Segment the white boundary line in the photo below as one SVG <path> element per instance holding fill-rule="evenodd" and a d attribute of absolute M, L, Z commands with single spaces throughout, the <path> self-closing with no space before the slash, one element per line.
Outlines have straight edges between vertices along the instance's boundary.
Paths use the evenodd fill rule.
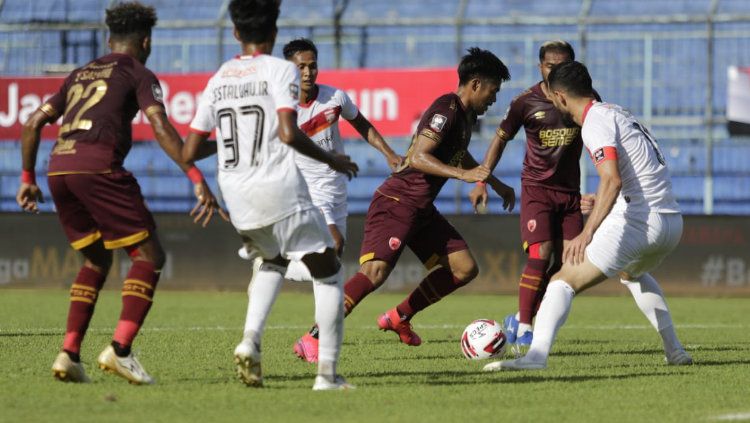
<path fill-rule="evenodd" d="M 726 414 L 709 417 L 709 420 L 730 421 L 735 421 L 750 420 L 750 412 L 743 412 L 741 413 L 736 413 Z"/>

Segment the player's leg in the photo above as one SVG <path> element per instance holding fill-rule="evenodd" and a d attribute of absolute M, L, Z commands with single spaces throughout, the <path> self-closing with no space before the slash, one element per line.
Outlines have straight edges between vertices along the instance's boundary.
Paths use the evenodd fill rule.
<path fill-rule="evenodd" d="M 85 261 L 71 287 L 70 294 L 70 304 L 67 319 L 66 332 L 61 353 L 57 357 L 52 367 L 55 378 L 65 381 L 78 382 L 88 382 L 89 380 L 80 361 L 80 348 L 95 308 L 99 292 L 103 285 L 112 263 L 112 253 L 104 248 L 96 223 L 83 204 L 69 188 L 67 182 L 70 176 L 61 175 L 48 178 L 50 189 L 63 229 L 73 248 L 79 250 L 83 254 Z"/>
<path fill-rule="evenodd" d="M 347 205 L 345 202 L 338 205 L 313 200 L 314 202 L 323 215 L 330 234 L 334 242 L 334 248 L 339 258 L 342 256 L 345 245 L 347 210 Z M 310 281 L 310 275 L 307 267 L 303 264 L 296 261 L 291 261 L 288 266 L 285 277 L 292 281 Z"/>

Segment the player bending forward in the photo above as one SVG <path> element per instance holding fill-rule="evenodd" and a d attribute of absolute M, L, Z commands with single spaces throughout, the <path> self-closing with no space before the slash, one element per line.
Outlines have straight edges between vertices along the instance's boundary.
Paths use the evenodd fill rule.
<path fill-rule="evenodd" d="M 556 334 L 567 318 L 574 295 L 609 278 L 620 274 L 621 282 L 629 288 L 638 306 L 662 337 L 667 363 L 675 365 L 692 364 L 692 360 L 678 340 L 664 296 L 657 282 L 648 272 L 656 267 L 679 243 L 683 226 L 681 214 L 672 191 L 670 178 L 664 158 L 651 134 L 629 113 L 617 105 L 597 102 L 592 89 L 591 78 L 585 66 L 578 62 L 567 62 L 554 67 L 548 78 L 548 89 L 552 94 L 555 107 L 582 127 L 582 139 L 597 169 L 600 179 L 594 206 L 581 234 L 571 240 L 563 252 L 563 268 L 552 277 L 536 319 L 535 333 L 528 353 L 520 359 L 494 362 L 483 367 L 487 371 L 530 369 L 544 369 Z"/>
<path fill-rule="evenodd" d="M 433 201 L 449 177 L 469 182 L 486 181 L 505 199 L 507 208 L 512 208 L 514 199 L 513 190 L 492 176 L 486 167 L 478 165 L 467 150 L 471 135 L 471 128 L 477 117 L 485 112 L 495 101 L 502 82 L 510 79 L 506 66 L 491 52 L 472 47 L 458 66 L 459 86 L 456 92 L 443 95 L 434 101 L 422 117 L 402 168 L 390 176 L 375 192 L 366 217 L 359 271 L 345 285 L 345 313 L 349 314 L 361 300 L 385 282 L 406 245 L 412 250 L 430 272 L 414 291 L 399 305 L 379 317 L 378 326 L 382 329 L 396 332 L 403 343 L 414 346 L 421 345 L 421 338 L 412 331 L 410 320 L 415 314 L 474 279 L 478 272 L 477 265 L 463 238 L 435 207 Z M 312 362 L 318 357 L 318 342 L 316 328 L 298 340 L 299 350 L 305 359 Z"/>
<path fill-rule="evenodd" d="M 54 122 L 63 114 L 59 135 L 49 161 L 48 182 L 61 224 L 73 248 L 81 252 L 85 260 L 70 290 L 70 305 L 63 348 L 52 365 L 53 375 L 61 381 L 89 382 L 80 358 L 80 349 L 100 291 L 112 264 L 112 249 L 125 248 L 133 263 L 122 287 L 122 311 L 111 342 L 98 357 L 99 368 L 119 375 L 135 384 L 149 384 L 154 382 L 131 352 L 131 345 L 148 313 L 166 256 L 157 237 L 154 219 L 146 207 L 137 180 L 122 167 L 132 143 L 130 123 L 139 109 L 147 116 L 160 145 L 194 183 L 198 203 L 191 214 L 197 212 L 196 221 L 204 217 L 204 226 L 216 210 L 223 214 L 198 169 L 181 158 L 182 140 L 167 119 L 158 79 L 144 65 L 150 53 L 151 31 L 157 20 L 154 8 L 134 2 L 119 4 L 106 11 L 106 22 L 110 31 L 109 46 L 112 52 L 73 71 L 65 80 L 60 90 L 37 110 L 24 125 L 22 136 L 23 164 L 22 182 L 17 195 L 18 204 L 26 211 L 36 212 L 42 195 L 33 177 L 41 130 L 45 124 Z"/>
<path fill-rule="evenodd" d="M 299 75 L 293 63 L 270 56 L 277 31 L 276 23 L 280 4 L 275 0 L 232 0 L 229 6 L 235 36 L 241 44 L 242 54 L 224 63 L 209 81 L 199 104 L 184 151 L 184 156 L 193 159 L 203 156 L 206 137 L 217 127 L 219 182 L 234 226 L 242 238 L 246 249 L 263 258 L 248 290 L 249 302 L 243 340 L 233 351 L 239 378 L 249 386 L 262 386 L 261 361 L 261 340 L 268 315 L 280 289 L 289 260 L 301 261 L 307 267 L 313 281 L 315 301 L 315 318 L 320 327 L 320 360 L 313 390 L 352 388 L 336 371 L 343 334 L 343 297 L 340 265 L 322 215 L 313 205 L 304 180 L 294 161 L 294 150 L 327 164 L 333 169 L 350 177 L 358 170 L 345 156 L 334 156 L 316 146 L 296 125 L 299 90 Z"/>

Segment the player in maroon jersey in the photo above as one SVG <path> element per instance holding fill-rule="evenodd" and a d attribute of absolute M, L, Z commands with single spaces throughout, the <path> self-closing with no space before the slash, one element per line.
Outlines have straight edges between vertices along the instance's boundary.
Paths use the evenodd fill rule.
<path fill-rule="evenodd" d="M 414 346 L 420 345 L 421 338 L 412 331 L 410 320 L 415 314 L 474 279 L 478 272 L 477 265 L 463 238 L 435 207 L 433 202 L 449 177 L 469 182 L 486 181 L 505 199 L 505 206 L 511 210 L 515 197 L 513 190 L 491 175 L 488 168 L 477 163 L 467 150 L 474 121 L 495 101 L 502 82 L 511 79 L 507 67 L 491 52 L 472 47 L 458 66 L 459 86 L 455 93 L 446 94 L 436 99 L 422 117 L 403 165 L 387 179 L 375 192 L 367 214 L 360 257 L 360 269 L 345 285 L 345 314 L 349 314 L 362 299 L 385 282 L 405 247 L 409 247 L 431 272 L 401 304 L 379 317 L 378 326 L 382 329 L 396 332 L 403 343 Z M 299 339 L 296 350 L 306 361 L 315 361 L 317 357 L 316 329 Z"/>
<path fill-rule="evenodd" d="M 566 41 L 550 41 L 543 44 L 539 51 L 541 81 L 523 92 L 512 101 L 505 117 L 498 128 L 482 164 L 494 170 L 508 141 L 513 139 L 522 126 L 525 130 L 527 143 L 521 178 L 522 185 L 520 215 L 521 231 L 524 251 L 528 252 L 528 258 L 519 283 L 519 313 L 506 316 L 504 323 L 508 342 L 529 346 L 533 335 L 531 323 L 544 294 L 550 276 L 560 269 L 563 245 L 581 233 L 583 222 L 580 207 L 580 177 L 579 160 L 582 147 L 580 128 L 574 122 L 566 122 L 562 115 L 548 98 L 546 79 L 553 66 L 559 63 L 574 60 L 574 49 Z M 480 182 L 469 195 L 474 206 L 487 204 L 487 190 Z M 555 258 L 551 267 L 553 253 Z"/>
<path fill-rule="evenodd" d="M 124 248 L 133 262 L 122 288 L 122 310 L 111 344 L 98 356 L 98 364 L 103 370 L 115 373 L 136 384 L 149 384 L 154 382 L 131 352 L 131 345 L 151 306 L 160 271 L 165 261 L 165 254 L 157 236 L 155 222 L 145 204 L 137 180 L 122 167 L 124 159 L 131 147 L 131 122 L 139 109 L 147 116 L 160 145 L 188 176 L 193 183 L 198 202 L 191 213 L 205 225 L 216 210 L 226 218 L 200 172 L 192 163 L 184 162 L 181 156 L 182 140 L 166 116 L 159 80 L 144 65 L 150 53 L 152 28 L 157 20 L 154 8 L 134 2 L 119 4 L 106 11 L 106 22 L 110 30 L 109 46 L 112 52 L 73 71 L 64 81 L 59 91 L 32 114 L 22 130 L 22 180 L 16 200 L 25 211 L 37 212 L 42 195 L 35 181 L 34 172 L 41 131 L 44 125 L 64 116 L 57 140 L 49 161 L 48 182 L 61 224 L 73 248 L 81 252 L 86 260 L 70 289 L 70 305 L 63 347 L 52 366 L 53 374 L 59 381 L 90 382 L 80 361 L 80 348 L 101 289 L 112 263 L 113 249 Z"/>

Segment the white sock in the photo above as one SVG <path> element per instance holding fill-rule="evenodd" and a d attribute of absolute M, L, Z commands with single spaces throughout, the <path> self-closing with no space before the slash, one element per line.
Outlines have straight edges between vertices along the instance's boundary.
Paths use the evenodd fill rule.
<path fill-rule="evenodd" d="M 333 378 L 336 374 L 336 365 L 338 360 L 343 339 L 344 307 L 344 299 L 342 274 L 340 270 L 333 276 L 322 279 L 315 279 L 313 283 L 315 302 L 315 319 L 319 329 L 318 374 Z"/>
<path fill-rule="evenodd" d="M 548 357 L 557 332 L 567 319 L 575 293 L 572 287 L 562 280 L 554 280 L 549 283 L 547 290 L 536 317 L 534 336 L 528 352 L 525 357 L 529 361 L 546 363 Z"/>
<path fill-rule="evenodd" d="M 632 281 L 621 279 L 621 283 L 625 285 L 630 291 L 637 305 L 652 325 L 654 329 L 658 331 L 662 338 L 665 351 L 668 354 L 676 350 L 681 350 L 683 348 L 676 335 L 670 313 L 662 291 L 658 283 L 650 274 L 647 273 Z"/>
<path fill-rule="evenodd" d="M 530 324 L 522 323 L 519 322 L 517 334 L 519 337 L 523 335 L 524 333 L 528 331 L 532 331 L 532 327 Z"/>
<path fill-rule="evenodd" d="M 251 342 L 259 346 L 262 336 L 267 318 L 283 283 L 283 268 L 273 265 L 269 265 L 264 263 L 255 271 L 248 288 L 248 294 L 249 300 L 243 336 L 243 342 Z"/>
<path fill-rule="evenodd" d="M 306 265 L 299 261 L 290 261 L 285 276 L 286 279 L 293 281 L 312 281 L 313 279 Z"/>

